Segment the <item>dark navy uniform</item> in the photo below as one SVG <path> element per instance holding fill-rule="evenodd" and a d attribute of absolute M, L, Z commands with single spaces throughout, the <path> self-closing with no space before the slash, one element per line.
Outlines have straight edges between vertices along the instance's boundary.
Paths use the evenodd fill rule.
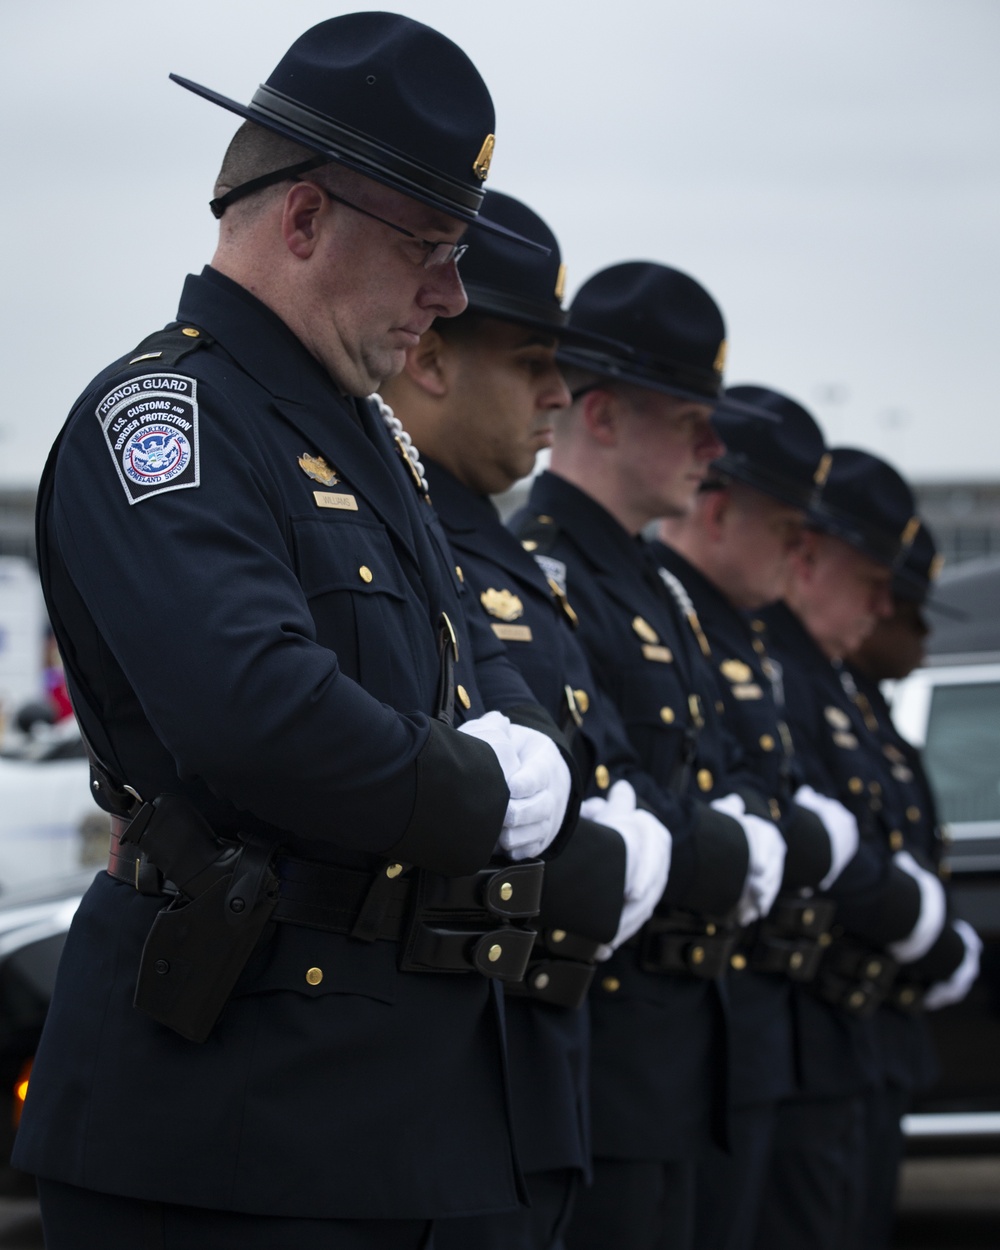
<path fill-rule="evenodd" d="M 462 620 L 465 591 L 432 509 L 372 405 L 347 398 L 284 324 L 244 289 L 209 268 L 186 284 L 176 327 L 102 373 L 77 403 L 52 462 L 39 525 L 48 599 L 69 640 L 66 658 L 82 723 L 108 768 L 147 800 L 167 791 L 185 796 L 220 835 L 253 834 L 303 862 L 377 875 L 389 861 L 428 869 L 422 880 L 475 871 L 489 861 L 509 796 L 493 751 L 433 718 L 441 696 L 440 623 L 446 613 L 457 635 L 456 716 L 534 701 L 487 628 L 471 633 Z M 18 1167 L 93 1190 L 240 1212 L 324 1219 L 418 1219 L 510 1207 L 518 1201 L 495 986 L 476 974 L 402 972 L 398 944 L 286 922 L 267 934 L 207 1041 L 201 1047 L 146 1017 L 132 1003 L 143 942 L 164 901 L 101 873 L 86 896 L 70 932 L 16 1147 Z"/>
<path fill-rule="evenodd" d="M 689 673 L 698 641 L 686 622 L 680 622 L 676 608 L 641 540 L 631 538 L 599 504 L 563 479 L 546 472 L 534 482 L 527 508 L 514 528 L 528 550 L 552 570 L 579 616 L 579 632 L 594 674 L 618 710 L 648 779 L 644 796 L 654 806 L 667 790 L 678 807 L 671 872 L 662 905 L 721 917 L 734 907 L 742 892 L 749 862 L 743 829 L 703 804 L 724 788 L 733 762 L 728 739 L 717 728 L 717 709 L 698 700 Z M 594 1153 L 601 1163 L 668 1164 L 676 1173 L 676 1192 L 690 1209 L 694 1162 L 715 1136 L 724 1136 L 728 1081 L 723 999 L 717 982 L 693 976 L 649 972 L 642 937 L 620 949 L 603 968 L 592 994 Z M 722 842 L 713 853 L 698 827 L 701 820 L 714 822 Z M 586 1245 L 588 1207 L 583 1205 L 578 1236 Z M 627 1192 L 620 1194 L 622 1229 L 629 1223 Z"/>
<path fill-rule="evenodd" d="M 621 837 L 610 828 L 581 819 L 566 850 L 547 866 L 541 913 L 542 941 L 524 984 L 507 987 L 506 1012 L 513 1113 L 518 1152 L 538 1219 L 547 1219 L 533 1244 L 556 1244 L 572 1183 L 559 1188 L 557 1178 L 590 1177 L 589 1106 L 587 1097 L 589 1012 L 560 1003 L 561 972 L 573 977 L 574 985 L 590 979 L 597 943 L 611 941 L 617 931 L 624 891 L 625 851 Z M 633 765 L 626 742 L 613 742 L 601 696 L 573 634 L 574 610 L 502 523 L 493 502 L 469 490 L 443 468 L 424 458 L 434 504 L 456 557 L 471 604 L 504 645 L 540 703 L 557 720 L 575 732 L 574 748 L 592 794 L 599 794 Z M 502 1216 L 441 1224 L 436 1237 L 446 1246 L 520 1246 L 517 1226 L 508 1227 Z M 579 957 L 572 964 L 559 957 L 567 946 Z"/>

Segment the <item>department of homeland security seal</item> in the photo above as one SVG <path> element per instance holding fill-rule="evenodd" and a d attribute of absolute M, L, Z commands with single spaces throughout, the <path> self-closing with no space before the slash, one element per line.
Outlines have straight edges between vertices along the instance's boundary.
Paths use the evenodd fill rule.
<path fill-rule="evenodd" d="M 130 504 L 134 504 L 157 493 L 200 485 L 200 470 L 198 452 L 198 410 L 195 379 L 181 375 L 160 373 L 134 378 L 120 384 L 103 397 L 95 410 Z"/>

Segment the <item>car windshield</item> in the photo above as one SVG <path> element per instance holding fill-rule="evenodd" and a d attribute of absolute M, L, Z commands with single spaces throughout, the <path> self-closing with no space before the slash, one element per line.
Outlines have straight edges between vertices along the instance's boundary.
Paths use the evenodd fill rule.
<path fill-rule="evenodd" d="M 926 737 L 925 758 L 935 785 L 943 820 L 954 823 L 1000 821 L 1000 682 L 937 685 L 933 692 Z"/>

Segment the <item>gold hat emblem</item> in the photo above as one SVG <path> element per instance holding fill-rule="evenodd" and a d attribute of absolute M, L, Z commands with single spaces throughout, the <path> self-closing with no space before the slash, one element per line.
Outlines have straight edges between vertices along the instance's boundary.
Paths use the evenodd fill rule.
<path fill-rule="evenodd" d="M 491 133 L 486 136 L 479 153 L 473 165 L 473 171 L 480 180 L 485 181 L 488 175 L 495 146 L 495 135 Z"/>
<path fill-rule="evenodd" d="M 934 556 L 930 564 L 928 574 L 929 578 L 932 582 L 937 580 L 940 575 L 945 563 L 945 556 L 939 553 Z"/>
<path fill-rule="evenodd" d="M 746 683 L 752 680 L 753 674 L 751 667 L 744 662 L 734 658 L 725 661 L 720 664 L 720 672 L 729 682 L 737 684 Z"/>
<path fill-rule="evenodd" d="M 824 708 L 824 716 L 827 721 L 834 729 L 842 731 L 850 729 L 851 723 L 849 716 L 841 709 L 835 706 L 831 705 Z"/>
<path fill-rule="evenodd" d="M 724 338 L 720 344 L 715 359 L 713 367 L 716 372 L 721 374 L 724 370 L 727 356 L 727 342 Z"/>
<path fill-rule="evenodd" d="M 523 615 L 524 609 L 523 604 L 519 597 L 506 589 L 498 590 L 490 588 L 479 595 L 483 607 L 488 614 L 506 622 L 514 621 Z"/>
<path fill-rule="evenodd" d="M 921 526 L 921 519 L 917 516 L 912 516 L 903 531 L 900 540 L 902 545 L 907 548 L 911 546 Z"/>
<path fill-rule="evenodd" d="M 298 464 L 308 477 L 324 485 L 330 486 L 336 484 L 339 480 L 336 471 L 328 465 L 322 457 L 314 457 L 305 452 L 298 460 Z"/>
<path fill-rule="evenodd" d="M 822 457 L 814 474 L 814 484 L 821 488 L 825 485 L 829 474 L 832 463 L 832 455 L 827 451 Z"/>
<path fill-rule="evenodd" d="M 653 628 L 642 616 L 636 616 L 632 622 L 632 627 L 634 631 L 641 640 L 648 643 L 659 643 L 659 636 Z"/>
<path fill-rule="evenodd" d="M 567 273 L 566 265 L 563 262 L 559 267 L 554 291 L 554 295 L 557 301 L 561 304 L 565 294 L 566 279 Z"/>

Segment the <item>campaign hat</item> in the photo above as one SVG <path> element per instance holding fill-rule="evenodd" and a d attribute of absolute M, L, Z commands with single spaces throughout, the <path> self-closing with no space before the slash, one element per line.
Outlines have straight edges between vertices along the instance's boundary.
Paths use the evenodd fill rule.
<path fill-rule="evenodd" d="M 469 247 L 461 263 L 461 276 L 469 301 L 467 310 L 458 319 L 475 313 L 545 332 L 564 341 L 575 336 L 568 326 L 568 314 L 563 302 L 566 280 L 566 272 L 557 238 L 547 223 L 529 207 L 514 197 L 495 191 L 486 191 L 482 210 L 492 221 L 546 248 L 547 252 L 527 249 L 505 237 L 480 229 L 478 223 L 472 225 L 466 237 Z"/>
<path fill-rule="evenodd" d="M 361 12 L 330 18 L 298 37 L 247 106 L 174 73 L 169 76 L 181 86 L 226 109 L 372 179 L 461 220 L 510 233 L 478 217 L 495 142 L 495 114 L 488 88 L 470 59 L 456 44 L 431 28 L 407 17 L 383 12 Z"/>
<path fill-rule="evenodd" d="M 819 425 L 803 405 L 786 394 L 760 385 L 738 385 L 726 388 L 712 416 L 712 426 L 727 449 L 712 465 L 713 475 L 721 473 L 782 502 L 809 512 L 815 507 L 830 466 L 830 457 Z"/>
<path fill-rule="evenodd" d="M 616 264 L 595 274 L 579 289 L 570 306 L 569 326 L 589 337 L 588 343 L 568 344 L 560 351 L 560 360 L 598 375 L 699 402 L 715 403 L 722 391 L 727 335 L 722 314 L 711 294 L 690 275 L 655 262 L 637 261 Z"/>
<path fill-rule="evenodd" d="M 817 505 L 810 518 L 813 527 L 838 537 L 877 562 L 893 569 L 900 567 L 920 528 L 914 497 L 907 483 L 890 464 L 868 452 L 848 446 L 831 449 L 830 468 Z"/>

